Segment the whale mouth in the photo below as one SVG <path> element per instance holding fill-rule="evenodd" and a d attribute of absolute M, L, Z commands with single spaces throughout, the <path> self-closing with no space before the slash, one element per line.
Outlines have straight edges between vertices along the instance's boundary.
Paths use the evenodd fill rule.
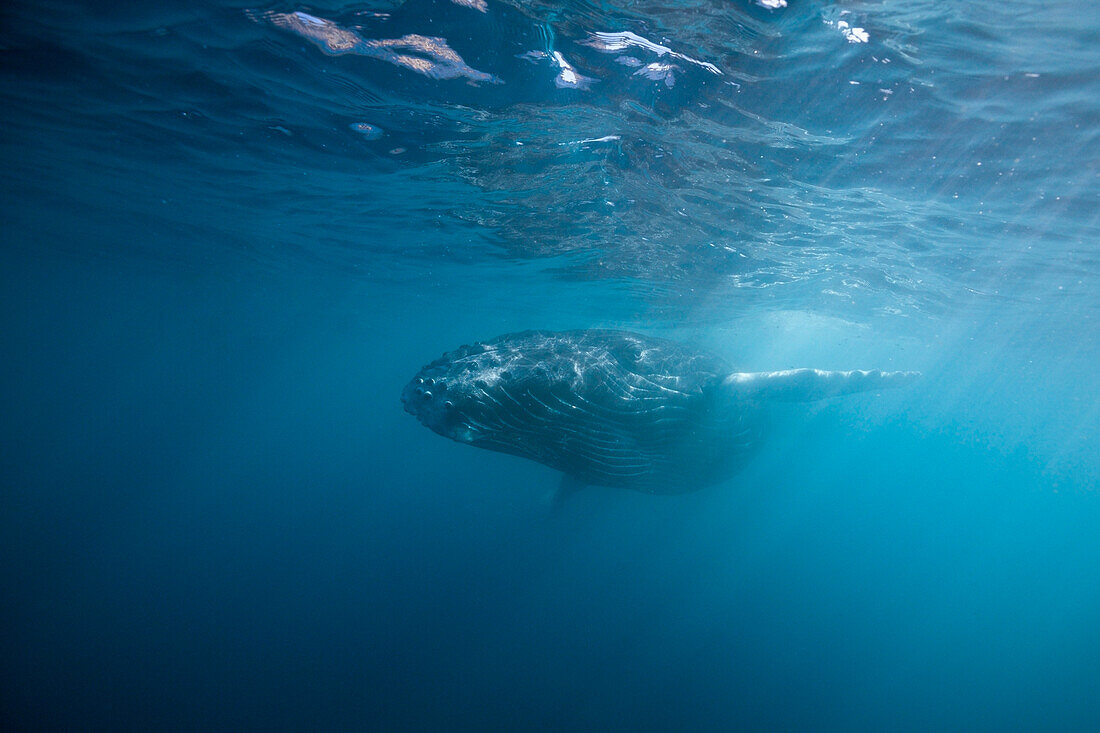
<path fill-rule="evenodd" d="M 454 429 L 450 437 L 457 442 L 466 443 L 474 443 L 481 435 L 480 431 L 470 425 L 462 424 Z"/>
<path fill-rule="evenodd" d="M 434 395 L 431 389 L 433 385 L 426 385 L 426 379 L 418 376 L 411 381 L 403 390 L 401 396 L 401 401 L 406 412 L 422 419 L 425 408 L 429 406 Z"/>
<path fill-rule="evenodd" d="M 419 401 L 415 391 L 417 387 L 415 380 L 406 386 L 402 392 L 400 399 L 404 409 L 408 413 L 414 415 L 418 414 Z"/>

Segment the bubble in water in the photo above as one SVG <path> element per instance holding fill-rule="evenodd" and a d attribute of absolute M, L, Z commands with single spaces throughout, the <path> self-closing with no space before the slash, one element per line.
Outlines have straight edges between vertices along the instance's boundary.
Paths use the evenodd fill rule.
<path fill-rule="evenodd" d="M 366 122 L 356 122 L 349 125 L 350 129 L 362 135 L 369 140 L 375 140 L 380 138 L 385 133 L 381 128 Z"/>

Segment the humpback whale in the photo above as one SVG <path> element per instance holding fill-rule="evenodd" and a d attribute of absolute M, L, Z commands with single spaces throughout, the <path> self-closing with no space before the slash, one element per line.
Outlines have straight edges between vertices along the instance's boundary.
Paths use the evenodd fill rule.
<path fill-rule="evenodd" d="M 564 473 L 561 495 L 589 483 L 662 494 L 683 493 L 726 480 L 744 465 L 765 438 L 769 403 L 808 401 L 907 384 L 919 374 L 915 372 L 791 370 L 763 372 L 735 372 L 719 357 L 663 339 L 617 330 L 580 330 L 559 332 L 525 331 L 458 348 L 423 367 L 404 389 L 401 397 L 405 410 L 435 432 L 456 441 L 537 461 Z"/>

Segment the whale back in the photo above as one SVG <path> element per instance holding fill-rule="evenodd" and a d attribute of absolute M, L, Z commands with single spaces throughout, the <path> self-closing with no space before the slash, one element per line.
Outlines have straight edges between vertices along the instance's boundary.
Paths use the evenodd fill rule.
<path fill-rule="evenodd" d="M 746 419 L 746 410 L 729 410 L 729 401 L 713 399 L 731 370 L 720 358 L 665 340 L 622 331 L 589 330 L 560 332 L 530 331 L 508 335 L 452 351 L 423 368 L 403 392 L 404 408 L 437 433 L 461 442 L 528 458 L 549 466 L 582 483 L 627 487 L 655 493 L 679 493 L 722 479 L 736 467 L 757 439 L 756 422 Z"/>

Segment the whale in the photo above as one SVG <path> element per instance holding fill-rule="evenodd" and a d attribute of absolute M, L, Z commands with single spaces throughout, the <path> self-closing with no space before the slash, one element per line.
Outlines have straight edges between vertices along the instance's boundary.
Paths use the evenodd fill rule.
<path fill-rule="evenodd" d="M 778 403 L 799 403 L 907 385 L 919 376 L 919 372 L 867 370 L 829 371 L 807 368 L 740 373 L 718 356 L 664 339 L 621 330 L 594 329 L 566 331 L 523 331 L 460 347 L 425 365 L 403 389 L 401 399 L 405 410 L 434 432 L 459 443 L 527 458 L 563 473 L 559 499 L 587 485 L 618 487 L 656 494 L 679 494 L 726 481 L 744 467 L 766 440 L 771 409 Z"/>

